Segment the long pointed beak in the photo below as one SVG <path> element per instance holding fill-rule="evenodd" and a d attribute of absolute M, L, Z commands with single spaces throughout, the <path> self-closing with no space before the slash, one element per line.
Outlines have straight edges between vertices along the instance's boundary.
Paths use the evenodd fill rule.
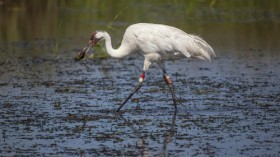
<path fill-rule="evenodd" d="M 82 50 L 86 52 L 84 53 L 87 54 L 91 47 L 92 46 L 87 46 L 89 47 L 86 47 Z"/>
<path fill-rule="evenodd" d="M 88 45 L 88 47 L 90 47 L 96 44 L 94 41 L 94 39 L 90 39 L 92 40 L 89 40 Z"/>
<path fill-rule="evenodd" d="M 89 40 L 88 46 L 84 47 L 82 51 L 84 54 L 84 55 L 87 54 L 93 45 Z"/>
<path fill-rule="evenodd" d="M 88 43 L 88 46 L 93 46 L 98 43 L 101 39 L 96 39 L 98 38 L 91 37 Z"/>
<path fill-rule="evenodd" d="M 87 53 L 90 49 L 90 48 L 96 44 L 99 40 L 95 38 L 90 38 L 90 40 L 88 42 L 88 46 L 84 48 L 84 51 Z"/>

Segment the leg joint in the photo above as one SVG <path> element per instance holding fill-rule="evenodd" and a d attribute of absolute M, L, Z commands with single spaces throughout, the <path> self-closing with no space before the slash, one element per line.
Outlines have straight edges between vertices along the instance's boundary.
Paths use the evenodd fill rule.
<path fill-rule="evenodd" d="M 172 84 L 173 83 L 169 76 L 167 75 L 163 75 L 163 77 L 166 83 L 168 84 Z"/>

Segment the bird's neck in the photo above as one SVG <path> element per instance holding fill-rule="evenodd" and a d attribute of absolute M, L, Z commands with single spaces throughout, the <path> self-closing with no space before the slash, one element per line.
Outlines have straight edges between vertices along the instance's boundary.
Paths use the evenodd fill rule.
<path fill-rule="evenodd" d="M 111 57 L 116 58 L 121 58 L 126 56 L 130 54 L 130 51 L 126 45 L 122 43 L 120 47 L 118 49 L 114 49 L 112 46 L 111 38 L 109 34 L 106 31 L 105 33 L 105 45 L 107 52 Z"/>

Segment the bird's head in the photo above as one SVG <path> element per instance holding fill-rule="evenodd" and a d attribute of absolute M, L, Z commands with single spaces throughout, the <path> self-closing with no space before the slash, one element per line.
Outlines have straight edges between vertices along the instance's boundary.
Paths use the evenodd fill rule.
<path fill-rule="evenodd" d="M 96 31 L 92 33 L 90 37 L 90 39 L 88 43 L 88 46 L 84 47 L 84 49 L 77 54 L 76 59 L 77 60 L 79 61 L 80 60 L 85 58 L 87 53 L 89 52 L 92 46 L 96 45 L 99 41 L 104 39 L 106 34 L 106 32 L 102 31 Z M 93 52 L 94 54 L 94 49 Z"/>
<path fill-rule="evenodd" d="M 89 43 L 88 41 L 89 46 L 93 46 L 99 42 L 100 40 L 104 39 L 105 33 L 102 31 L 96 31 L 92 33 L 90 38 Z"/>
<path fill-rule="evenodd" d="M 78 61 L 85 58 L 87 53 L 90 51 L 91 47 L 97 44 L 100 40 L 104 39 L 105 35 L 106 34 L 102 31 L 96 31 L 91 34 L 89 42 L 88 41 L 88 46 L 84 47 L 84 49 L 79 52 L 76 57 L 77 62 Z M 94 54 L 94 49 L 93 52 Z"/>

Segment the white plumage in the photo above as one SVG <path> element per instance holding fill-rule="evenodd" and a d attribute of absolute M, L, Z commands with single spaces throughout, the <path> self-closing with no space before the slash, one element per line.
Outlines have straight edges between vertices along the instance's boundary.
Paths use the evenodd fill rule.
<path fill-rule="evenodd" d="M 176 98 L 171 80 L 167 74 L 164 66 L 163 61 L 169 59 L 179 59 L 193 57 L 205 60 L 211 61 L 211 57 L 215 56 L 215 52 L 209 44 L 201 38 L 197 36 L 185 33 L 185 32 L 177 28 L 170 26 L 159 24 L 140 23 L 129 26 L 125 31 L 121 45 L 118 49 L 113 49 L 111 42 L 111 37 L 107 32 L 103 31 L 97 31 L 92 34 L 89 44 L 91 46 L 95 44 L 99 41 L 104 39 L 105 43 L 106 49 L 109 55 L 115 58 L 121 58 L 133 53 L 138 53 L 144 56 L 145 60 L 144 61 L 143 72 L 139 80 L 140 87 L 135 90 L 122 104 L 118 110 L 122 107 L 131 96 L 141 87 L 145 72 L 147 71 L 151 63 L 157 63 L 163 72 L 165 80 L 169 86 L 172 93 L 174 104 L 176 107 Z"/>
<path fill-rule="evenodd" d="M 143 55 L 154 53 L 159 54 L 158 60 L 170 59 L 183 57 L 179 55 L 182 54 L 186 57 L 198 57 L 198 58 L 211 60 L 211 56 L 215 55 L 213 49 L 202 39 L 200 37 L 188 34 L 181 30 L 174 27 L 164 25 L 156 24 L 151 24 L 141 23 L 139 24 L 135 24 L 128 27 L 124 35 L 122 44 L 129 43 L 127 42 L 131 40 L 130 45 L 134 45 L 138 51 L 142 51 Z"/>
<path fill-rule="evenodd" d="M 210 45 L 200 37 L 194 35 L 188 34 L 181 30 L 171 26 L 163 25 L 159 24 L 137 23 L 139 24 L 134 24 L 128 27 L 125 32 L 123 38 L 121 45 L 118 50 L 113 49 L 111 43 L 111 39 L 108 33 L 103 31 L 97 31 L 95 36 L 98 40 L 105 39 L 106 45 L 106 49 L 109 55 L 116 58 L 121 58 L 128 55 L 132 53 L 139 53 L 143 55 L 147 60 L 152 61 L 158 61 L 168 59 L 178 59 L 183 58 L 182 55 L 186 57 L 195 57 L 206 60 L 211 60 L 211 56 L 215 56 L 214 51 Z M 149 56 L 154 56 L 150 59 Z"/>

